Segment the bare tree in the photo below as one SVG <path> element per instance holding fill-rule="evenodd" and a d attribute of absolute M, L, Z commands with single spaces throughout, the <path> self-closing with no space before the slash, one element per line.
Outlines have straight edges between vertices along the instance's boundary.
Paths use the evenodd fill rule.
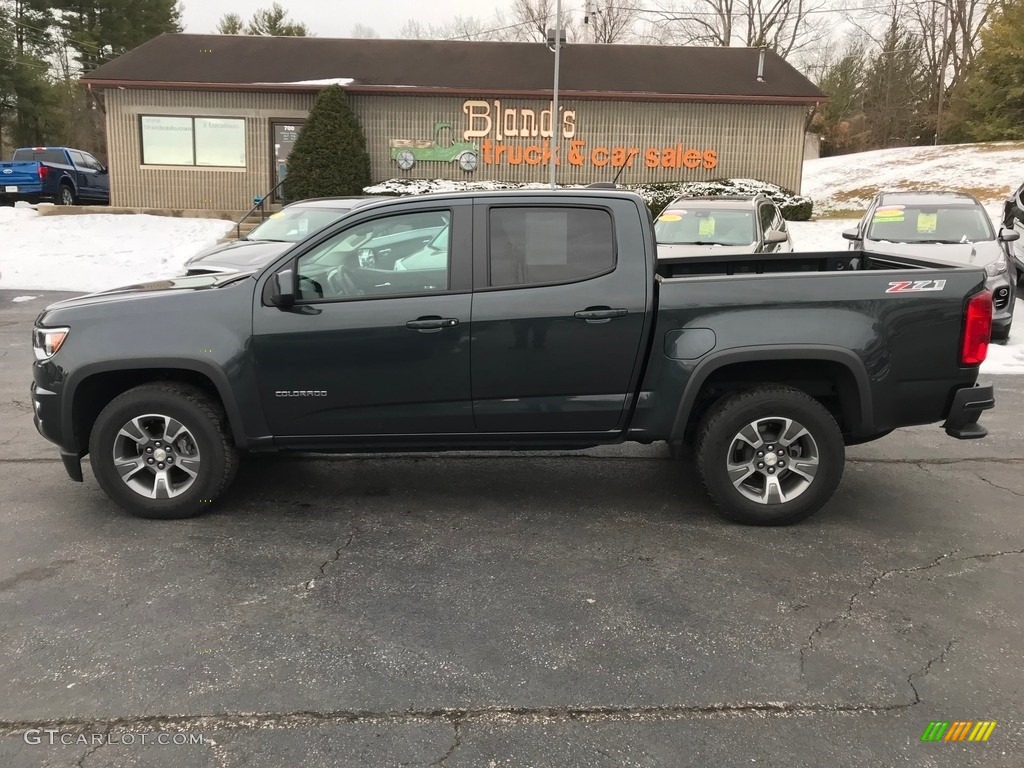
<path fill-rule="evenodd" d="M 399 33 L 400 38 L 413 39 L 475 40 L 496 40 L 494 27 L 501 27 L 506 23 L 502 20 L 486 23 L 476 17 L 455 16 L 449 21 L 443 24 L 425 24 L 415 19 L 410 19 L 404 24 Z"/>
<path fill-rule="evenodd" d="M 656 3 L 651 13 L 651 23 L 657 31 L 648 35 L 659 42 L 726 47 L 730 46 L 769 47 L 785 58 L 823 40 L 827 34 L 826 19 L 820 16 L 826 9 L 824 0 L 677 0 L 663 0 Z"/>
<path fill-rule="evenodd" d="M 920 41 L 930 87 L 929 99 L 935 122 L 936 143 L 941 137 L 941 125 L 944 97 L 960 85 L 974 60 L 980 46 L 980 32 L 990 16 L 994 3 L 989 0 L 907 0 L 902 8 L 902 17 L 906 26 Z"/>
<path fill-rule="evenodd" d="M 508 13 L 508 26 L 497 34 L 496 38 L 512 41 L 534 41 L 543 42 L 547 40 L 547 30 L 555 27 L 556 0 L 512 0 Z M 563 6 L 561 25 L 566 34 L 567 42 L 577 39 L 577 23 Z"/>
<path fill-rule="evenodd" d="M 608 43 L 618 43 L 631 41 L 636 38 L 636 28 L 641 15 L 641 8 L 630 4 L 631 0 L 588 0 L 585 7 L 582 31 L 583 42 Z"/>
<path fill-rule="evenodd" d="M 357 22 L 351 29 L 349 36 L 350 38 L 365 39 L 378 39 L 381 37 L 374 28 Z"/>

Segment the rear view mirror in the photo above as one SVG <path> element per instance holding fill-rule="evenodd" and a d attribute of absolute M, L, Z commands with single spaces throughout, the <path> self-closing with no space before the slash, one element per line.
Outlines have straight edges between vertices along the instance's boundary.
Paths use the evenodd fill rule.
<path fill-rule="evenodd" d="M 765 235 L 765 242 L 770 244 L 775 243 L 783 243 L 788 241 L 789 237 L 788 233 L 778 230 L 768 230 Z"/>
<path fill-rule="evenodd" d="M 1020 233 L 1013 229 L 1002 229 L 999 235 L 999 239 L 1004 242 L 1012 242 L 1020 239 Z"/>
<path fill-rule="evenodd" d="M 842 232 L 842 238 L 853 241 L 857 241 L 861 239 L 858 228 L 850 228 L 852 229 L 847 229 Z"/>
<path fill-rule="evenodd" d="M 294 283 L 294 271 L 291 269 L 287 269 L 277 272 L 272 276 L 271 303 L 280 308 L 287 308 L 294 305 L 296 297 Z"/>

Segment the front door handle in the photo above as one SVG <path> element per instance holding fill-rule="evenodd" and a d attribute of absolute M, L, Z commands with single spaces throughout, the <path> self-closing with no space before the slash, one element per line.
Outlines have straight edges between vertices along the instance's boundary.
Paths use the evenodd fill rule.
<path fill-rule="evenodd" d="M 628 315 L 628 310 L 621 308 L 616 309 L 605 307 L 592 307 L 574 313 L 574 317 L 578 319 L 582 319 L 589 323 L 605 323 L 615 318 L 624 317 Z"/>
<path fill-rule="evenodd" d="M 431 333 L 440 331 L 444 329 L 457 326 L 460 321 L 456 318 L 445 318 L 434 316 L 422 317 L 409 321 L 405 324 L 407 328 L 425 333 Z"/>

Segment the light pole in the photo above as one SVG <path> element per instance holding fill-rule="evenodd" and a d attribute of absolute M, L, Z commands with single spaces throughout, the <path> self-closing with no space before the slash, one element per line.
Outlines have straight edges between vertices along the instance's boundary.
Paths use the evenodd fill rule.
<path fill-rule="evenodd" d="M 551 126 L 552 131 L 550 165 L 550 183 L 552 189 L 557 189 L 557 168 L 556 164 L 558 145 L 558 135 L 560 131 L 561 123 L 559 112 L 559 82 L 561 38 L 561 0 L 557 0 L 554 39 L 554 69 Z"/>

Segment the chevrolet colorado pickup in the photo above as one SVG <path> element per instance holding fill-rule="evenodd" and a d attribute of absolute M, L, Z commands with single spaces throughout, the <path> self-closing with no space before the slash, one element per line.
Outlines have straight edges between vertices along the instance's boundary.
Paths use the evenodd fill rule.
<path fill-rule="evenodd" d="M 918 258 L 875 257 L 865 252 L 750 254 L 658 259 L 651 216 L 638 195 L 612 190 L 467 193 L 393 199 L 362 206 L 253 272 L 171 278 L 63 301 L 42 311 L 34 329 L 33 419 L 41 434 L 57 444 L 70 478 L 82 481 L 81 458 L 87 453 L 99 487 L 128 512 L 148 518 L 187 518 L 212 505 L 231 483 L 241 451 L 356 452 L 579 448 L 630 441 L 690 447 L 705 488 L 726 518 L 753 524 L 792 524 L 824 506 L 840 482 L 847 445 L 873 440 L 899 427 L 944 421 L 945 433 L 960 440 L 986 436 L 977 418 L 994 404 L 992 388 L 975 384 L 992 329 L 991 299 L 982 268 L 938 267 Z M 424 213 L 437 214 L 424 229 Z"/>
<path fill-rule="evenodd" d="M 59 205 L 73 205 L 77 203 L 109 203 L 109 177 L 107 169 L 88 153 L 80 150 L 62 147 L 33 147 L 16 149 L 11 162 L 0 163 L 0 203 L 52 201 Z"/>

